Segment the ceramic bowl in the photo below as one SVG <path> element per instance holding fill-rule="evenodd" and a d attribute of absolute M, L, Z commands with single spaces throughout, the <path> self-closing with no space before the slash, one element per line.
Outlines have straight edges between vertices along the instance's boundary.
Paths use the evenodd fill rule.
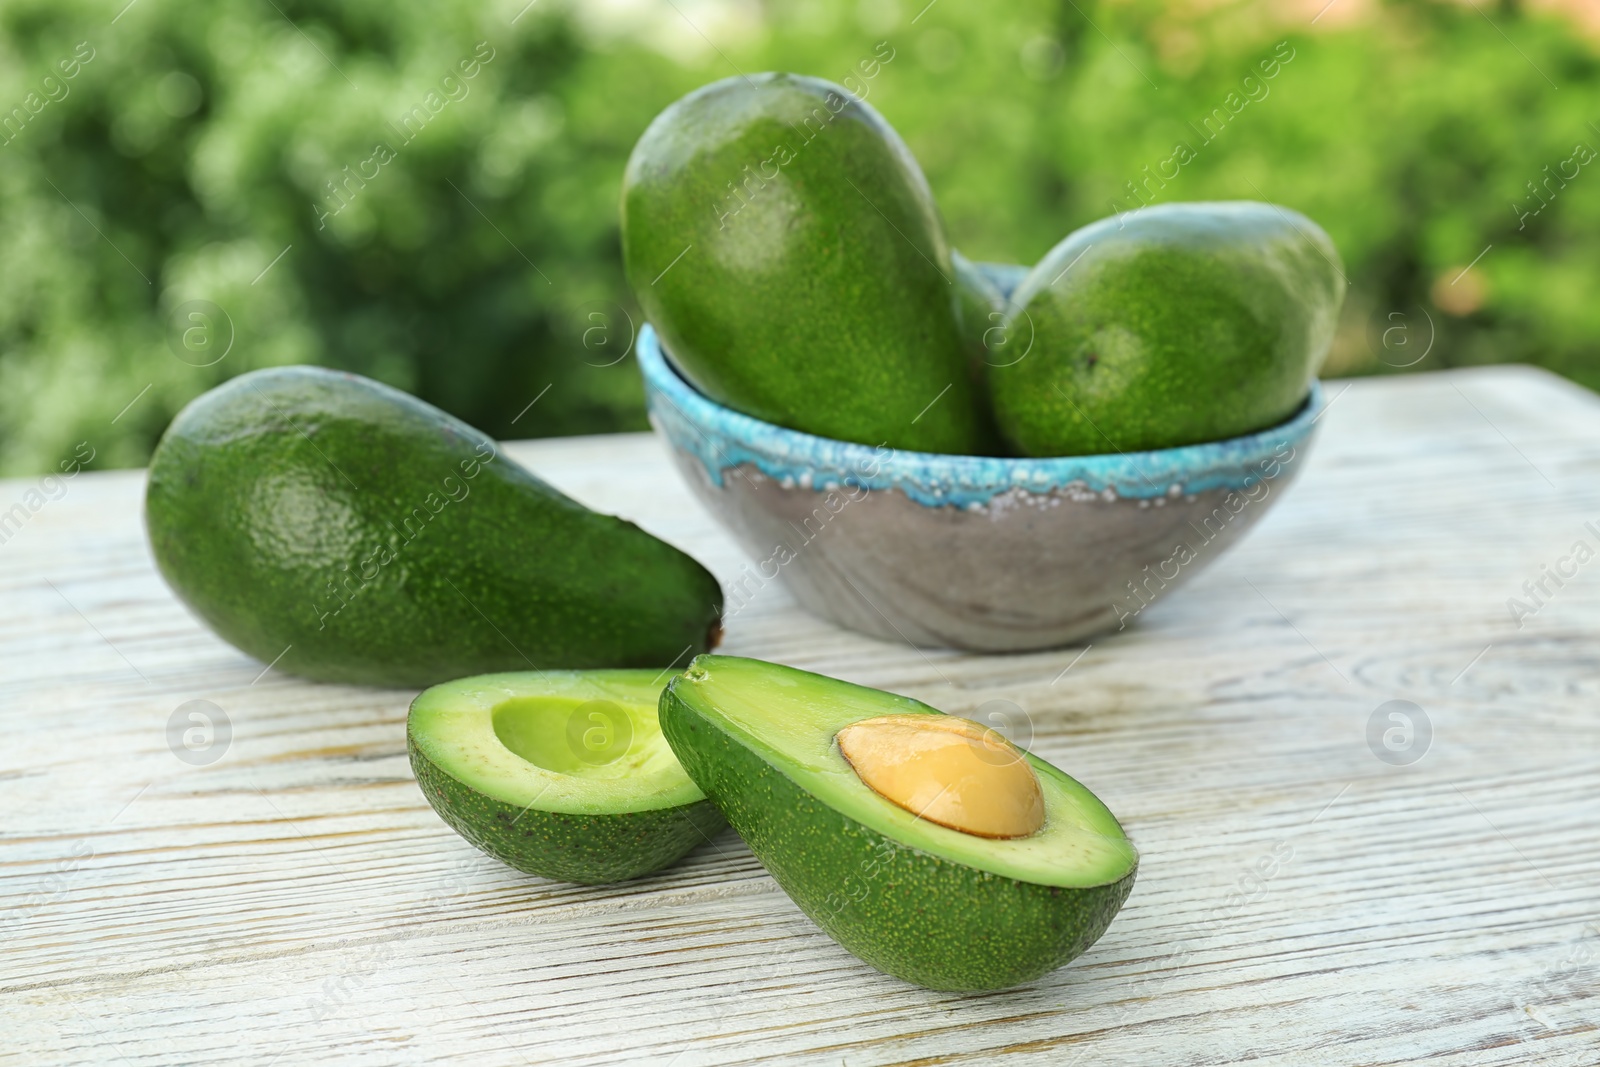
<path fill-rule="evenodd" d="M 698 497 L 734 535 L 751 559 L 727 590 L 725 622 L 776 580 L 810 611 L 856 631 L 922 646 L 1001 652 L 1047 649 L 1129 625 L 1146 607 L 1184 583 L 1257 522 L 1303 465 L 1324 396 L 1317 382 L 1299 413 L 1270 430 L 1215 442 L 1143 452 L 1054 458 L 997 458 L 898 451 L 812 436 L 738 413 L 703 396 L 678 375 L 648 324 L 641 330 L 637 347 L 652 423 L 670 444 L 677 466 Z"/>

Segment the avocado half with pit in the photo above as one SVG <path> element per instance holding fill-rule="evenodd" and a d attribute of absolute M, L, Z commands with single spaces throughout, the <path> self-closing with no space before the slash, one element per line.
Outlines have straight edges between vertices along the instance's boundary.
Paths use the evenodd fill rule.
<path fill-rule="evenodd" d="M 844 947 L 883 972 L 929 988 L 954 991 L 998 990 L 1037 978 L 1079 956 L 1103 934 L 1132 889 L 1138 856 L 1116 819 L 1088 789 L 1045 761 L 1017 750 L 993 731 L 905 697 L 762 661 L 703 654 L 661 694 L 661 729 L 690 777 L 710 797 L 800 909 Z"/>
<path fill-rule="evenodd" d="M 476 847 L 516 869 L 554 879 L 587 884 L 614 882 L 646 874 L 671 864 L 724 828 L 724 818 L 683 770 L 659 730 L 656 708 L 666 674 L 645 669 L 500 673 L 467 678 L 427 688 L 411 705 L 406 729 L 411 763 L 425 797 L 445 822 Z"/>

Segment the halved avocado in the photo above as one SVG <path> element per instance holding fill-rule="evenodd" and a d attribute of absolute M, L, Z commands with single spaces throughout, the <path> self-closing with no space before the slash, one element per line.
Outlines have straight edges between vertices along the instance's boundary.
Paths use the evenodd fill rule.
<path fill-rule="evenodd" d="M 716 834 L 726 823 L 680 766 L 660 732 L 656 711 L 665 676 L 647 669 L 491 673 L 442 684 L 422 692 L 411 705 L 407 723 L 408 751 L 420 788 L 440 817 L 473 845 L 516 869 L 554 879 L 590 884 L 620 881 L 661 869 Z"/>
<path fill-rule="evenodd" d="M 703 654 L 661 694 L 661 729 L 689 775 L 717 805 L 784 890 L 806 914 L 844 947 L 887 974 L 937 990 L 966 991 L 1001 989 L 1037 978 L 1078 956 L 1102 934 L 1132 889 L 1138 857 L 1114 816 L 1087 788 L 1043 760 L 1001 746 L 977 751 L 976 760 L 1024 759 L 1042 797 L 1043 813 L 1037 829 L 1019 836 L 993 837 L 940 824 L 916 813 L 923 802 L 896 802 L 870 785 L 840 750 L 839 734 L 856 723 L 882 720 L 899 729 L 908 717 L 944 715 L 913 699 L 762 661 Z M 891 793 L 903 788 L 880 775 L 877 785 Z M 997 776 L 994 788 L 1011 788 Z"/>

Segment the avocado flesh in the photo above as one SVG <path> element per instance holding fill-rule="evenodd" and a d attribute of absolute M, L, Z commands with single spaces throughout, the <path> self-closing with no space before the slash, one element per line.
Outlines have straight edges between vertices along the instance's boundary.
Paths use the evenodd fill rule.
<path fill-rule="evenodd" d="M 852 770 L 833 741 L 838 731 L 854 722 L 889 715 L 942 714 L 916 700 L 785 667 L 736 657 L 701 656 L 661 694 L 661 728 L 690 777 L 705 791 L 801 910 L 846 948 L 885 973 L 941 991 L 1000 989 L 1031 980 L 1075 958 L 1101 935 L 1132 888 L 1138 857 L 1114 817 L 1085 787 L 1044 761 L 1028 755 L 1044 796 L 1044 827 L 1026 838 L 988 839 L 927 822 L 872 791 Z"/>
<path fill-rule="evenodd" d="M 1080 455 L 1165 448 L 1223 439 L 1269 428 L 1289 418 L 1303 404 L 1333 336 L 1346 286 L 1333 243 L 1313 221 L 1285 207 L 1253 202 L 1165 204 L 1098 221 L 1069 235 L 1038 263 L 1012 294 L 1006 317 L 1012 334 L 1028 333 L 1034 342 L 1026 359 L 985 368 L 1000 431 L 1021 454 L 1033 456 Z"/>
<path fill-rule="evenodd" d="M 221 638 L 279 670 L 323 681 L 418 688 L 444 680 L 497 670 L 602 667 L 666 667 L 689 650 L 709 647 L 722 599 L 717 581 L 693 559 L 622 519 L 589 511 L 515 464 L 483 433 L 413 397 L 359 376 L 310 367 L 286 367 L 243 374 L 189 404 L 166 431 L 150 464 L 145 517 L 154 558 L 167 583 Z"/>
<path fill-rule="evenodd" d="M 729 78 L 701 88 L 666 108 L 641 136 L 626 165 L 621 206 L 623 254 L 629 283 L 675 365 L 705 396 L 751 416 L 818 436 L 919 451 L 966 454 L 983 452 L 993 444 L 982 404 L 968 387 L 947 240 L 925 178 L 899 136 L 873 108 L 841 87 L 816 78 L 771 73 Z"/>
<path fill-rule="evenodd" d="M 442 819 L 477 848 L 516 869 L 555 879 L 591 885 L 623 880 L 659 870 L 715 835 L 726 822 L 682 769 L 659 730 L 656 707 L 665 678 L 661 673 L 639 669 L 502 673 L 462 679 L 426 689 L 412 704 L 407 723 L 408 751 L 420 788 Z"/>

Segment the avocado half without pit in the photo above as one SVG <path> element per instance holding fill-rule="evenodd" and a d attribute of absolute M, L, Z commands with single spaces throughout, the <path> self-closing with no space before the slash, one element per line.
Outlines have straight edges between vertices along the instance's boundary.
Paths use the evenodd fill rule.
<path fill-rule="evenodd" d="M 667 674 L 647 669 L 525 672 L 483 675 L 434 686 L 418 696 L 410 708 L 407 731 L 410 759 L 420 787 L 437 814 L 471 844 L 516 869 L 554 879 L 593 885 L 642 876 L 672 863 L 725 827 L 723 817 L 682 769 L 659 729 L 656 708 Z"/>
<path fill-rule="evenodd" d="M 660 727 L 687 773 L 717 806 L 800 909 L 844 947 L 883 972 L 929 988 L 954 991 L 998 990 L 1035 979 L 1080 955 L 1102 935 L 1132 889 L 1138 856 L 1113 815 L 1087 788 L 1045 761 L 1017 749 L 993 731 L 901 696 L 757 660 L 703 654 L 666 687 L 660 701 Z"/>

